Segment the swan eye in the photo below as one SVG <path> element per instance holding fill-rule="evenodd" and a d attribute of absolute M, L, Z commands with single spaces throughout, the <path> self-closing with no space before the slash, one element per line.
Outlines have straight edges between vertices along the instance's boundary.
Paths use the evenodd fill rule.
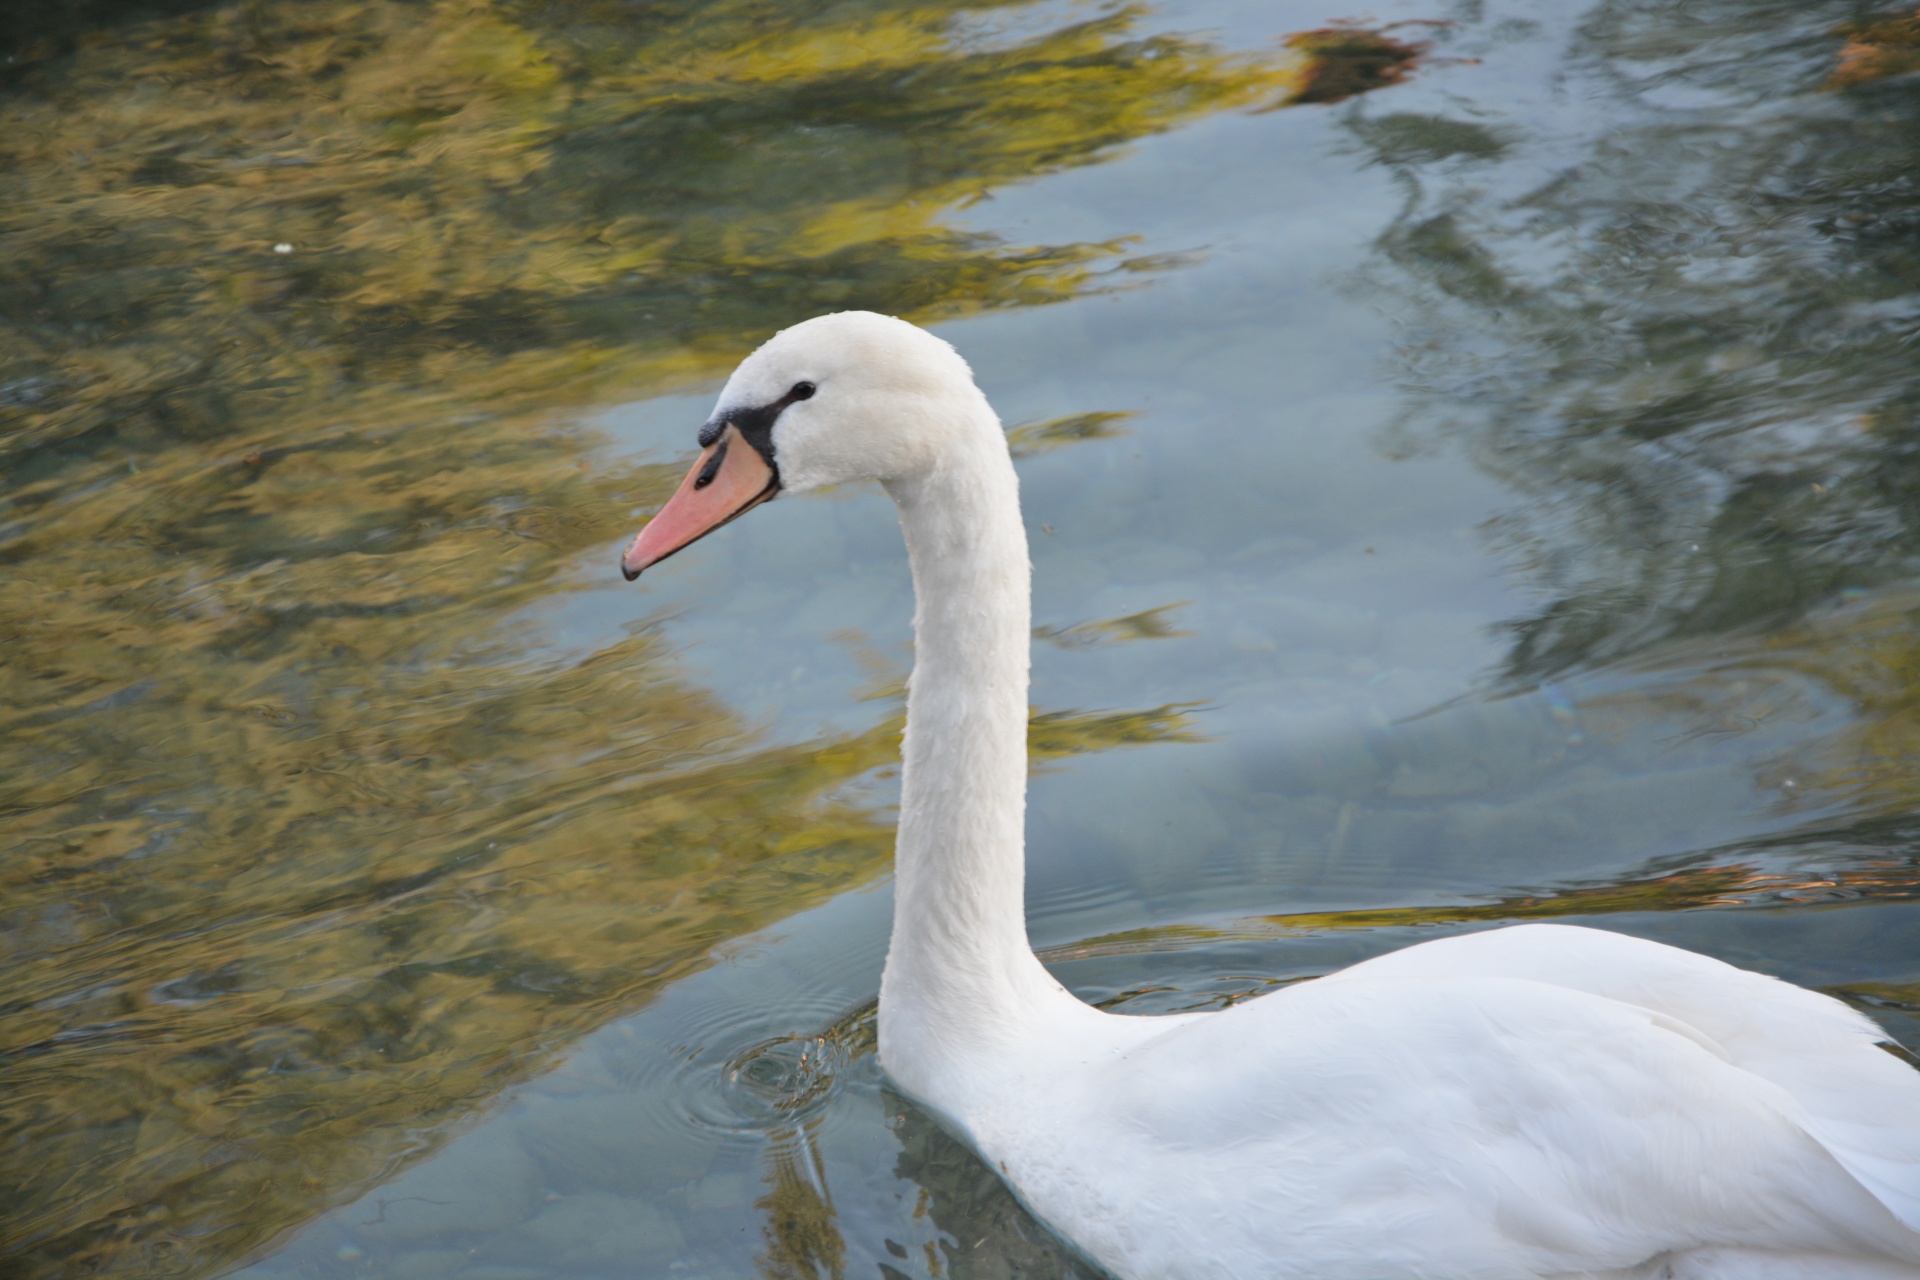
<path fill-rule="evenodd" d="M 789 398 L 796 401 L 810 399 L 816 392 L 817 388 L 815 384 L 809 381 L 802 381 L 795 384 L 789 392 Z"/>

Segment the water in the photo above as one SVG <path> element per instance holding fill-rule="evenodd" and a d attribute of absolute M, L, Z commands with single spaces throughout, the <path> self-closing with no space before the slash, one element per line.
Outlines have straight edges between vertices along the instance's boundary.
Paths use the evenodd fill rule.
<path fill-rule="evenodd" d="M 677 478 L 720 376 L 775 327 L 838 306 L 911 314 L 959 345 L 1015 434 L 1037 576 L 1030 930 L 1058 975 L 1087 999 L 1141 1013 L 1214 1006 L 1442 932 L 1519 919 L 1573 918 L 1693 947 L 1849 998 L 1912 1040 L 1920 997 L 1915 818 L 1919 270 L 1913 20 L 1834 4 L 1398 4 L 1347 13 L 1301 2 L 1092 7 L 1088 6 L 97 4 L 61 17 L 3 18 L 0 408 L 1 705 L 0 1126 L 7 1268 L 25 1276 L 994 1276 L 1086 1273 L 966 1152 L 884 1084 L 871 1057 L 910 591 L 890 507 L 866 489 L 780 501 L 628 587 L 616 551 Z"/>

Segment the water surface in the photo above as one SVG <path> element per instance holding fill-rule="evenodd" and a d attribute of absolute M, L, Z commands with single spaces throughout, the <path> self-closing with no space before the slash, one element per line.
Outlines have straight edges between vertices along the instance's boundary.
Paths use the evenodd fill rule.
<path fill-rule="evenodd" d="M 1037 573 L 1030 930 L 1059 977 L 1086 998 L 1138 1013 L 1213 1006 L 1450 930 L 1560 917 L 1676 942 L 1841 995 L 1911 1037 L 1920 1003 L 1913 769 L 1920 747 L 1916 498 L 1920 36 L 1904 13 L 1829 3 L 1186 5 L 313 3 L 111 5 L 5 26 L 0 378 L 1 877 L 0 1114 L 8 1268 L 27 1276 L 1007 1276 L 1085 1272 L 968 1153 L 885 1085 L 871 1058 L 911 591 L 890 506 L 866 488 L 781 501 L 627 586 L 617 548 L 675 482 L 725 369 L 782 324 L 849 305 L 913 316 L 958 345 L 1013 431 Z"/>

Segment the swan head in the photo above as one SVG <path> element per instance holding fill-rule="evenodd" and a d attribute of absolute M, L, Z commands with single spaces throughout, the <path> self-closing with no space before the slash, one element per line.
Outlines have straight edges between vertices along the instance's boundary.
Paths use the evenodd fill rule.
<path fill-rule="evenodd" d="M 779 332 L 748 356 L 730 377 L 698 439 L 702 452 L 672 498 L 625 550 L 621 567 L 628 579 L 783 491 L 800 491 L 853 480 L 908 481 L 930 470 L 958 437 L 978 434 L 983 420 L 999 429 L 964 360 L 949 344 L 909 322 L 870 312 L 852 311 L 819 316 Z"/>

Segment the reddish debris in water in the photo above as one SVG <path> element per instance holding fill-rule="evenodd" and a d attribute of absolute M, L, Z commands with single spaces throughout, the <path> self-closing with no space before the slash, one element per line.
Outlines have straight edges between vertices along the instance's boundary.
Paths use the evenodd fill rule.
<path fill-rule="evenodd" d="M 1343 101 L 1355 95 L 1397 84 L 1410 74 L 1432 47 L 1428 43 L 1402 40 L 1386 34 L 1396 27 L 1411 25 L 1444 26 L 1441 22 L 1428 21 L 1417 23 L 1403 23 L 1372 29 L 1341 21 L 1322 28 L 1292 34 L 1285 39 L 1285 46 L 1307 56 L 1297 87 L 1278 104 L 1284 106 Z"/>
<path fill-rule="evenodd" d="M 1835 29 L 1835 34 L 1848 37 L 1823 87 L 1832 90 L 1842 89 L 1920 70 L 1920 11 L 1845 25 Z"/>

